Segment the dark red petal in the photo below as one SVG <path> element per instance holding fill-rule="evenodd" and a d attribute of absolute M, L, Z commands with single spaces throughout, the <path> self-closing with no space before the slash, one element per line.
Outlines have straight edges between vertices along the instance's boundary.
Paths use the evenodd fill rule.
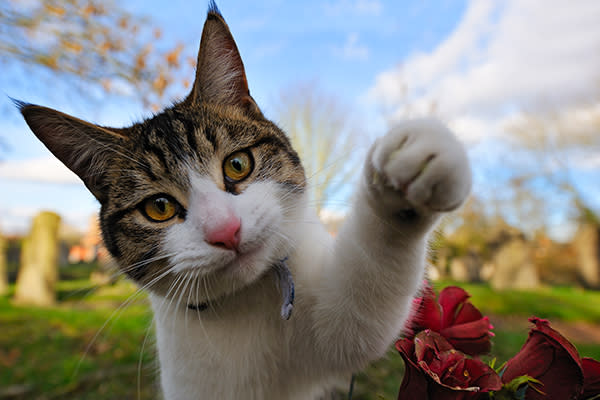
<path fill-rule="evenodd" d="M 443 336 L 457 349 L 467 354 L 475 356 L 487 353 L 491 350 L 490 330 L 490 325 L 487 318 L 481 318 L 481 319 L 467 323 L 458 325 L 454 325 L 444 329 L 439 333 Z"/>
<path fill-rule="evenodd" d="M 426 329 L 431 329 L 438 332 L 441 328 L 441 318 L 442 314 L 438 303 L 436 299 L 436 295 L 430 285 L 426 285 L 423 289 L 422 295 L 420 298 L 420 303 L 416 309 L 416 312 L 414 316 L 414 325 L 413 329 L 416 331 Z"/>
<path fill-rule="evenodd" d="M 452 324 L 460 324 L 469 322 L 483 318 L 483 316 L 479 310 L 471 303 L 469 301 L 465 301 L 458 311 Z"/>
<path fill-rule="evenodd" d="M 574 347 L 561 335 L 550 327 L 548 322 L 535 318 L 530 319 L 536 326 L 530 330 L 528 338 L 518 354 L 508 361 L 501 380 L 506 383 L 519 376 L 528 375 L 542 382 L 544 386 L 538 387 L 542 391 L 553 396 L 548 397 L 530 388 L 527 392 L 526 398 L 532 400 L 553 398 L 560 399 L 575 399 L 581 392 L 583 384 L 583 374 L 578 354 Z"/>
<path fill-rule="evenodd" d="M 525 344 L 517 354 L 507 362 L 506 370 L 503 375 L 503 381 L 506 383 L 519 376 L 526 375 L 536 378 L 543 376 L 551 367 L 555 360 L 556 347 L 546 342 L 545 339 L 536 335 L 528 338 Z"/>
<path fill-rule="evenodd" d="M 560 345 L 569 355 L 573 360 L 579 367 L 581 370 L 580 358 L 579 354 L 575 347 L 565 338 L 557 331 L 551 328 L 549 321 L 535 317 L 530 317 L 529 321 L 535 324 L 534 330 L 537 330 L 543 334 L 546 335 Z"/>
<path fill-rule="evenodd" d="M 416 361 L 421 369 L 432 379 L 439 384 L 441 380 L 443 373 L 460 359 L 465 358 L 462 354 L 457 352 L 446 340 L 436 332 L 429 330 L 421 331 L 414 339 L 415 347 L 415 353 Z M 446 357 L 441 357 L 443 353 Z"/>
<path fill-rule="evenodd" d="M 490 353 L 492 345 L 490 340 L 489 335 L 476 339 L 462 340 L 456 339 L 450 340 L 450 343 L 458 350 L 462 352 L 471 356 L 478 356 Z"/>
<path fill-rule="evenodd" d="M 600 362 L 595 360 L 591 358 L 583 357 L 581 361 L 584 377 L 584 382 L 583 393 L 581 397 L 582 399 L 586 399 L 600 394 Z"/>
<path fill-rule="evenodd" d="M 421 399 L 428 400 L 428 381 L 426 377 L 414 361 L 414 344 L 412 340 L 408 339 L 403 339 L 396 342 L 396 347 L 405 362 L 405 372 L 398 396 L 398 400 L 417 399 Z"/>
<path fill-rule="evenodd" d="M 415 337 L 414 342 L 414 350 L 417 362 L 424 360 L 425 355 L 427 350 L 432 349 L 437 353 L 446 351 L 453 350 L 453 348 L 451 344 L 437 332 L 430 330 L 426 330 L 421 332 Z"/>
<path fill-rule="evenodd" d="M 464 289 L 454 286 L 448 286 L 441 291 L 439 297 L 439 302 L 442 314 L 442 328 L 452 324 L 458 311 L 458 307 L 462 305 L 470 296 Z"/>
<path fill-rule="evenodd" d="M 475 387 L 479 387 L 481 391 L 498 390 L 501 386 L 501 382 L 496 372 L 480 361 L 467 358 L 465 354 L 455 349 L 439 334 L 430 330 L 418 333 L 414 340 L 414 351 L 415 359 L 421 371 L 429 377 L 431 388 L 437 388 L 438 385 L 457 392 L 454 396 L 458 396 L 458 392 L 464 392 L 469 394 L 468 398 L 473 398 Z M 408 345 L 404 345 L 407 351 L 412 350 Z M 440 397 L 444 391 L 440 389 Z"/>
<path fill-rule="evenodd" d="M 463 353 L 461 360 L 453 365 L 451 371 L 449 370 L 443 375 L 442 384 L 450 387 L 454 387 L 456 390 L 470 388 L 478 388 L 477 392 L 486 392 L 500 390 L 502 386 L 502 381 L 496 372 L 482 361 L 475 359 L 465 358 Z"/>
<path fill-rule="evenodd" d="M 415 346 L 413 340 L 405 338 L 396 341 L 395 346 L 396 348 L 406 361 L 410 363 L 416 367 L 417 366 L 416 362 L 415 353 Z"/>
<path fill-rule="evenodd" d="M 441 374 L 441 382 L 445 385 L 456 388 L 467 388 L 471 386 L 470 374 L 465 372 L 466 368 L 465 363 L 467 359 L 465 358 L 464 354 L 457 352 L 451 353 L 447 352 L 441 355 L 441 359 L 446 359 L 446 367 Z"/>
<path fill-rule="evenodd" d="M 473 359 L 467 359 L 466 366 L 471 376 L 471 386 L 475 386 L 480 387 L 482 392 L 486 392 L 500 390 L 502 386 L 502 382 L 498 374 L 490 367 L 479 360 Z"/>
<path fill-rule="evenodd" d="M 428 348 L 425 352 L 425 357 L 418 361 L 419 366 L 423 372 L 430 376 L 431 379 L 437 383 L 452 386 L 459 386 L 463 387 L 461 383 L 456 383 L 452 373 L 457 369 L 462 368 L 461 365 L 464 360 L 465 355 L 453 349 L 442 352 L 436 352 L 435 349 Z"/>
<path fill-rule="evenodd" d="M 438 385 L 430 389 L 430 398 L 437 400 L 480 400 L 488 398 L 486 394 L 471 391 L 459 390 L 454 390 L 440 385 Z M 410 397 L 411 400 L 420 400 L 420 398 L 415 396 L 416 397 Z"/>

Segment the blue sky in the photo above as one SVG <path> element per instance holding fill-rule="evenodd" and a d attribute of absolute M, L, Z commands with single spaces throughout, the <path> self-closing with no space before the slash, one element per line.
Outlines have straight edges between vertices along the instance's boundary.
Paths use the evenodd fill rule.
<path fill-rule="evenodd" d="M 316 81 L 320 87 L 352 105 L 369 135 L 383 135 L 387 124 L 407 116 L 423 116 L 434 102 L 438 115 L 450 125 L 468 146 L 475 166 L 476 190 L 483 195 L 501 190 L 502 163 L 516 156 L 505 141 L 506 126 L 518 120 L 522 110 L 541 114 L 556 109 L 572 111 L 573 124 L 582 124 L 600 114 L 600 27 L 600 3 L 594 0 L 574 2 L 534 0 L 408 1 L 361 0 L 291 1 L 222 1 L 217 2 L 232 31 L 244 60 L 251 92 L 267 116 L 273 117 L 278 95 L 283 88 L 301 82 Z M 5 117 L 0 122 L 0 135 L 10 148 L 2 154 L 0 166 L 0 229 L 11 232 L 24 230 L 31 215 L 40 208 L 57 210 L 71 224 L 82 226 L 97 208 L 96 202 L 80 183 L 61 168 L 29 131 L 5 97 L 0 96 L 0 107 Z M 4 73 L 0 80 L 4 93 L 16 98 L 49 106 L 104 125 L 123 126 L 150 114 L 132 98 L 100 97 L 89 103 L 49 84 L 47 76 L 30 76 L 27 85 L 15 85 L 21 81 Z M 171 0 L 167 1 L 128 0 L 125 6 L 135 14 L 148 15 L 164 32 L 163 43 L 183 43 L 190 55 L 196 53 L 208 1 Z M 577 157 L 574 168 L 592 203 L 599 205 L 600 153 L 596 147 Z"/>

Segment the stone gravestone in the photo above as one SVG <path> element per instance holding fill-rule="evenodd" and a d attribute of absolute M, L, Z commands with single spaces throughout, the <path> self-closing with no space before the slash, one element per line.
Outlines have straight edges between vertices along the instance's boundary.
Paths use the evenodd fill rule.
<path fill-rule="evenodd" d="M 45 211 L 40 213 L 34 218 L 29 236 L 24 240 L 21 251 L 21 263 L 17 278 L 17 285 L 14 299 L 15 303 L 44 306 L 54 304 L 56 297 L 55 291 L 58 278 L 58 254 L 59 250 L 58 233 L 60 217 L 52 212 Z"/>
<path fill-rule="evenodd" d="M 588 223 L 584 223 L 580 227 L 577 232 L 573 241 L 574 247 L 577 254 L 577 267 L 579 275 L 585 287 L 589 288 L 600 289 L 600 226 Z"/>
<path fill-rule="evenodd" d="M 469 251 L 467 254 L 453 259 L 450 264 L 450 275 L 452 279 L 458 282 L 477 282 L 481 281 L 480 272 L 483 263 L 480 257 L 474 251 Z"/>
<path fill-rule="evenodd" d="M 533 289 L 539 286 L 540 282 L 538 274 L 533 258 L 533 248 L 521 237 L 513 237 L 501 246 L 493 257 L 494 271 L 490 283 L 492 287 L 497 290 L 512 289 Z"/>
<path fill-rule="evenodd" d="M 6 254 L 7 246 L 6 240 L 0 232 L 0 295 L 5 295 L 8 290 L 8 277 L 7 258 Z"/>

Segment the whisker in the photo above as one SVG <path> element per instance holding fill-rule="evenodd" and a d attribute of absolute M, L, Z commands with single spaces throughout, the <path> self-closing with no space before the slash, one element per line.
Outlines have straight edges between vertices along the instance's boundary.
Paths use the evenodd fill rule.
<path fill-rule="evenodd" d="M 141 380 L 143 361 L 143 356 L 145 348 L 146 343 L 150 333 L 154 322 L 154 316 L 152 320 L 146 330 L 144 338 L 139 355 L 138 361 L 137 382 L 137 396 L 138 400 L 141 400 Z"/>

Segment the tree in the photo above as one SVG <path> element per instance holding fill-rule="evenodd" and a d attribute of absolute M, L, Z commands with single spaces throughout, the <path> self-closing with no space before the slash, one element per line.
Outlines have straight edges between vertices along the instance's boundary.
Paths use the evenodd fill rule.
<path fill-rule="evenodd" d="M 567 203 L 577 214 L 572 216 L 582 221 L 598 224 L 600 220 L 599 211 L 589 204 L 584 194 L 585 188 L 580 188 L 575 176 L 583 169 L 599 171 L 600 163 L 592 161 L 600 152 L 600 98 L 575 108 L 557 109 L 544 113 L 524 112 L 520 118 L 509 125 L 508 132 L 513 143 L 518 149 L 531 157 L 529 163 L 519 165 L 519 172 L 515 178 L 522 186 L 531 185 L 541 181 L 556 194 L 562 194 L 562 201 L 567 194 Z"/>
<path fill-rule="evenodd" d="M 524 113 L 522 118 L 510 126 L 511 137 L 516 145 L 533 156 L 536 162 L 531 168 L 523 170 L 520 178 L 525 185 L 541 180 L 545 185 L 545 198 L 536 203 L 539 210 L 544 203 L 549 208 L 558 208 L 550 202 L 557 197 L 562 203 L 558 207 L 571 210 L 571 218 L 577 221 L 577 230 L 572 241 L 577 257 L 577 271 L 579 280 L 587 287 L 600 289 L 600 211 L 590 203 L 589 186 L 582 177 L 586 170 L 592 172 L 591 185 L 596 185 L 600 170 L 598 159 L 600 152 L 600 96 L 588 103 L 580 104 L 575 108 L 556 110 L 543 114 Z"/>
<path fill-rule="evenodd" d="M 183 48 L 182 44 L 160 51 L 154 44 L 161 36 L 160 29 L 152 27 L 147 19 L 134 16 L 112 1 L 80 0 L 54 0 L 27 2 L 12 0 L 0 1 L 0 63 L 4 72 L 26 70 L 35 74 L 50 71 L 52 80 L 66 79 L 86 89 L 90 86 L 112 93 L 130 93 L 149 104 L 158 103 L 175 81 L 178 70 L 186 66 L 192 69 L 195 61 L 192 57 L 187 64 L 181 62 Z"/>
<path fill-rule="evenodd" d="M 309 182 L 311 193 L 311 200 L 319 213 L 324 206 L 344 205 L 349 195 L 348 185 L 362 168 L 363 158 L 359 157 L 365 148 L 367 135 L 359 126 L 350 107 L 344 104 L 337 98 L 324 92 L 313 83 L 303 83 L 284 89 L 281 93 L 276 112 L 278 121 L 290 138 L 303 163 Z"/>

